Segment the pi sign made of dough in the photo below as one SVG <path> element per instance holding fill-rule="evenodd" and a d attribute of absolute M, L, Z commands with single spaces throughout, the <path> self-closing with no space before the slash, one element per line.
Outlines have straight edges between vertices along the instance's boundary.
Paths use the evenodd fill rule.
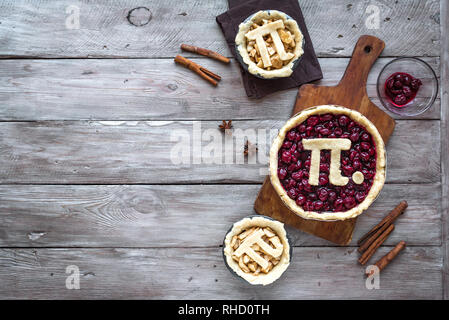
<path fill-rule="evenodd" d="M 246 34 L 246 38 L 249 40 L 255 40 L 259 50 L 264 67 L 268 67 L 272 66 L 269 53 L 264 40 L 263 37 L 269 34 L 271 35 L 277 54 L 278 53 L 281 60 L 286 61 L 292 59 L 294 56 L 294 54 L 286 52 L 283 44 L 277 31 L 277 29 L 284 28 L 284 24 L 282 20 L 278 20 L 259 27 L 251 31 Z"/>
<path fill-rule="evenodd" d="M 341 175 L 340 165 L 341 159 L 341 151 L 350 149 L 351 145 L 351 140 L 342 138 L 320 138 L 316 139 L 303 139 L 302 143 L 305 150 L 311 150 L 311 161 L 309 175 L 309 184 L 315 186 L 319 186 L 320 160 L 320 154 L 321 150 L 330 150 L 331 152 L 329 176 L 329 180 L 332 185 L 339 186 L 344 186 L 348 184 L 349 178 Z M 354 183 L 359 184 L 363 183 L 364 178 L 362 172 L 356 171 L 352 176 Z"/>
<path fill-rule="evenodd" d="M 259 245 L 261 249 L 273 257 L 277 258 L 282 254 L 283 250 L 283 246 L 281 242 L 275 237 L 270 238 L 270 242 L 276 247 L 272 248 L 269 244 L 265 242 L 262 238 L 265 234 L 263 230 L 259 229 L 246 238 L 236 251 L 234 253 L 235 256 L 239 257 L 244 254 L 246 254 L 262 267 L 262 269 L 266 269 L 268 266 L 268 262 L 252 249 L 251 246 L 255 244 Z"/>

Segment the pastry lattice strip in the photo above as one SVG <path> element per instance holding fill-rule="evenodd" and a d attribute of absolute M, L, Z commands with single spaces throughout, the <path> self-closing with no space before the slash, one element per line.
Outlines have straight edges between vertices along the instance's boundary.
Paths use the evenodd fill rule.
<path fill-rule="evenodd" d="M 294 54 L 286 52 L 284 46 L 280 37 L 277 31 L 279 29 L 284 28 L 284 24 L 282 20 L 278 20 L 259 27 L 251 31 L 246 34 L 247 39 L 251 40 L 255 40 L 258 47 L 259 51 L 264 67 L 268 67 L 272 66 L 269 53 L 267 47 L 263 38 L 263 36 L 270 34 L 273 40 L 274 45 L 279 56 L 281 60 L 286 61 L 292 59 L 294 56 Z"/>
<path fill-rule="evenodd" d="M 267 242 L 265 242 L 262 238 L 265 234 L 263 230 L 259 229 L 247 237 L 240 245 L 234 253 L 235 256 L 239 257 L 245 253 L 264 269 L 268 268 L 269 262 L 267 261 L 250 247 L 257 243 L 262 250 L 274 258 L 278 258 L 282 254 L 283 250 L 283 246 L 278 237 L 273 237 L 269 239 L 271 243 L 276 247 L 272 248 Z"/>

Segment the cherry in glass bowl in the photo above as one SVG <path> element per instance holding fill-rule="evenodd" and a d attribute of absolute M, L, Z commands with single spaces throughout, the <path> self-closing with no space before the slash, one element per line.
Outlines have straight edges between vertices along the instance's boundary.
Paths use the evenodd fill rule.
<path fill-rule="evenodd" d="M 438 93 L 438 82 L 436 74 L 428 63 L 418 58 L 410 57 L 405 57 L 392 60 L 384 66 L 379 75 L 377 81 L 377 94 L 383 106 L 388 110 L 396 114 L 403 116 L 415 116 L 424 113 L 433 105 Z M 416 92 L 413 92 L 410 99 L 404 104 L 397 104 L 388 92 L 387 83 L 391 76 L 396 74 L 407 75 L 419 80 L 421 84 Z"/>

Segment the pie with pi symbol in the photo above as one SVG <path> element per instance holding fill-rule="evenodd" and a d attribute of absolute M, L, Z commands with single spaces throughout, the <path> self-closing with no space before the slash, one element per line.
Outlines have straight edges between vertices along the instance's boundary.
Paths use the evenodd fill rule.
<path fill-rule="evenodd" d="M 282 223 L 262 216 L 255 216 L 257 217 L 245 218 L 235 223 L 225 238 L 223 252 L 227 266 L 236 274 L 251 284 L 255 285 L 259 284 L 264 285 L 270 284 L 279 278 L 289 265 L 290 261 L 290 246 L 288 241 L 286 232 Z"/>
<path fill-rule="evenodd" d="M 274 188 L 282 200 L 289 209 L 303 218 L 326 221 L 343 220 L 356 217 L 369 207 L 381 190 L 385 181 L 385 168 L 386 164 L 385 147 L 383 140 L 374 124 L 359 112 L 339 106 L 331 105 L 324 105 L 307 109 L 292 117 L 281 129 L 270 150 L 270 179 Z"/>
<path fill-rule="evenodd" d="M 287 77 L 291 75 L 298 59 L 303 55 L 303 35 L 298 26 L 297 22 L 282 12 L 275 10 L 265 10 L 256 13 L 239 25 L 239 30 L 235 38 L 236 48 L 242 63 L 247 69 L 251 73 L 259 77 L 268 79 L 273 78 Z"/>

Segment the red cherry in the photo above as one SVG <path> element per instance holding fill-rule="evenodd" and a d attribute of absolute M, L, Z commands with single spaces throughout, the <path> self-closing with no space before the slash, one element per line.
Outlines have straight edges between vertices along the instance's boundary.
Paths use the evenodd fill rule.
<path fill-rule="evenodd" d="M 362 160 L 366 162 L 370 160 L 370 157 L 369 153 L 365 152 L 362 152 L 360 155 Z"/>
<path fill-rule="evenodd" d="M 361 142 L 360 146 L 361 145 L 362 150 L 368 150 L 372 147 L 371 146 L 368 142 Z"/>
<path fill-rule="evenodd" d="M 304 196 L 305 195 L 299 194 L 296 200 L 296 204 L 299 206 L 303 206 L 306 202 L 306 197 Z"/>
<path fill-rule="evenodd" d="M 320 130 L 320 133 L 325 136 L 329 135 L 330 134 L 330 130 L 326 128 L 324 128 Z"/>
<path fill-rule="evenodd" d="M 353 142 L 357 142 L 359 138 L 359 133 L 355 132 L 353 133 L 349 136 L 349 139 Z"/>
<path fill-rule="evenodd" d="M 319 177 L 319 185 L 322 185 L 323 186 L 329 183 L 329 180 L 327 175 L 325 174 L 320 174 Z"/>
<path fill-rule="evenodd" d="M 285 179 L 287 175 L 287 171 L 285 169 L 281 168 L 278 171 L 278 176 L 281 180 Z"/>
<path fill-rule="evenodd" d="M 346 197 L 350 197 L 354 196 L 355 192 L 355 190 L 353 189 L 348 189 L 345 191 Z"/>
<path fill-rule="evenodd" d="M 307 124 L 310 126 L 314 126 L 318 124 L 319 120 L 320 119 L 316 116 L 312 116 L 307 119 Z"/>
<path fill-rule="evenodd" d="M 331 114 L 325 114 L 320 116 L 320 121 L 323 122 L 329 121 L 333 119 L 333 115 Z"/>
<path fill-rule="evenodd" d="M 403 84 L 408 86 L 410 84 L 411 80 L 409 76 L 405 75 L 402 77 L 402 82 Z"/>
<path fill-rule="evenodd" d="M 318 200 L 313 203 L 314 210 L 319 212 L 323 208 L 323 204 L 324 205 L 322 201 Z"/>
<path fill-rule="evenodd" d="M 288 195 L 290 198 L 295 200 L 298 195 L 296 189 L 292 188 L 288 191 Z"/>
<path fill-rule="evenodd" d="M 303 176 L 303 175 L 302 171 L 299 171 L 295 172 L 291 175 L 292 179 L 296 180 L 297 181 L 301 181 Z"/>
<path fill-rule="evenodd" d="M 296 136 L 296 132 L 292 131 L 290 131 L 289 133 L 288 131 L 287 138 L 289 140 L 295 140 Z"/>
<path fill-rule="evenodd" d="M 356 124 L 354 121 L 351 121 L 348 126 L 349 131 L 350 130 L 357 125 Z"/>
<path fill-rule="evenodd" d="M 310 137 L 312 135 L 313 127 L 310 126 L 306 128 L 306 137 Z"/>
<path fill-rule="evenodd" d="M 282 146 L 282 148 L 288 149 L 292 146 L 292 142 L 290 141 L 285 141 Z"/>
<path fill-rule="evenodd" d="M 292 172 L 298 169 L 296 163 L 294 163 L 290 164 L 287 168 L 287 171 L 290 172 Z"/>
<path fill-rule="evenodd" d="M 312 192 L 313 189 L 311 185 L 309 184 L 307 179 L 303 179 L 302 183 L 304 190 L 308 192 Z"/>
<path fill-rule="evenodd" d="M 355 161 L 353 160 L 356 159 L 360 157 L 359 153 L 357 151 L 353 150 L 350 153 L 349 157 L 351 161 Z"/>
<path fill-rule="evenodd" d="M 422 84 L 421 80 L 415 78 L 415 79 L 412 80 L 410 84 L 412 89 L 416 91 L 417 91 Z"/>
<path fill-rule="evenodd" d="M 335 211 L 343 211 L 344 209 L 344 204 L 343 200 L 339 198 L 334 201 L 334 207 Z"/>
<path fill-rule="evenodd" d="M 410 87 L 406 86 L 404 86 L 402 90 L 403 94 L 408 98 L 412 96 L 413 94 L 413 93 Z"/>
<path fill-rule="evenodd" d="M 402 89 L 403 85 L 402 82 L 397 80 L 397 81 L 394 82 L 394 87 L 398 89 Z"/>
<path fill-rule="evenodd" d="M 357 201 L 358 202 L 360 203 L 365 199 L 366 195 L 362 192 L 357 192 L 355 195 L 355 197 Z"/>
<path fill-rule="evenodd" d="M 314 201 L 315 199 L 316 201 L 318 197 L 317 194 L 313 193 L 309 193 L 308 198 L 308 199 Z"/>
<path fill-rule="evenodd" d="M 310 211 L 313 210 L 313 202 L 311 200 L 307 200 L 305 206 L 305 208 L 307 208 L 306 210 Z"/>
<path fill-rule="evenodd" d="M 326 201 L 328 199 L 329 193 L 326 189 L 321 189 L 318 194 L 319 199 L 322 201 Z"/>
<path fill-rule="evenodd" d="M 407 99 L 405 95 L 404 94 L 400 94 L 398 95 L 394 98 L 394 102 L 398 105 L 403 105 L 407 103 Z"/>
<path fill-rule="evenodd" d="M 361 140 L 366 141 L 370 141 L 370 135 L 367 133 L 363 133 L 361 136 Z"/>
<path fill-rule="evenodd" d="M 347 116 L 343 115 L 339 117 L 338 121 L 341 126 L 346 126 L 348 125 L 350 120 Z"/>
<path fill-rule="evenodd" d="M 292 156 L 290 152 L 288 151 L 284 151 L 282 154 L 282 161 L 286 163 L 290 163 L 292 159 Z"/>
<path fill-rule="evenodd" d="M 337 196 L 336 192 L 332 191 L 330 191 L 329 194 L 328 198 L 330 202 L 331 200 L 331 202 L 335 201 L 335 200 Z"/>
<path fill-rule="evenodd" d="M 351 176 L 354 171 L 354 168 L 352 166 L 348 165 L 347 166 L 343 166 L 342 170 L 343 170 L 344 175 L 349 176 Z"/>
<path fill-rule="evenodd" d="M 347 196 L 344 200 L 344 204 L 347 209 L 350 209 L 356 206 L 356 202 L 354 198 L 351 196 Z"/>
<path fill-rule="evenodd" d="M 304 167 L 308 169 L 310 168 L 311 161 L 312 160 L 308 159 L 304 162 Z"/>

